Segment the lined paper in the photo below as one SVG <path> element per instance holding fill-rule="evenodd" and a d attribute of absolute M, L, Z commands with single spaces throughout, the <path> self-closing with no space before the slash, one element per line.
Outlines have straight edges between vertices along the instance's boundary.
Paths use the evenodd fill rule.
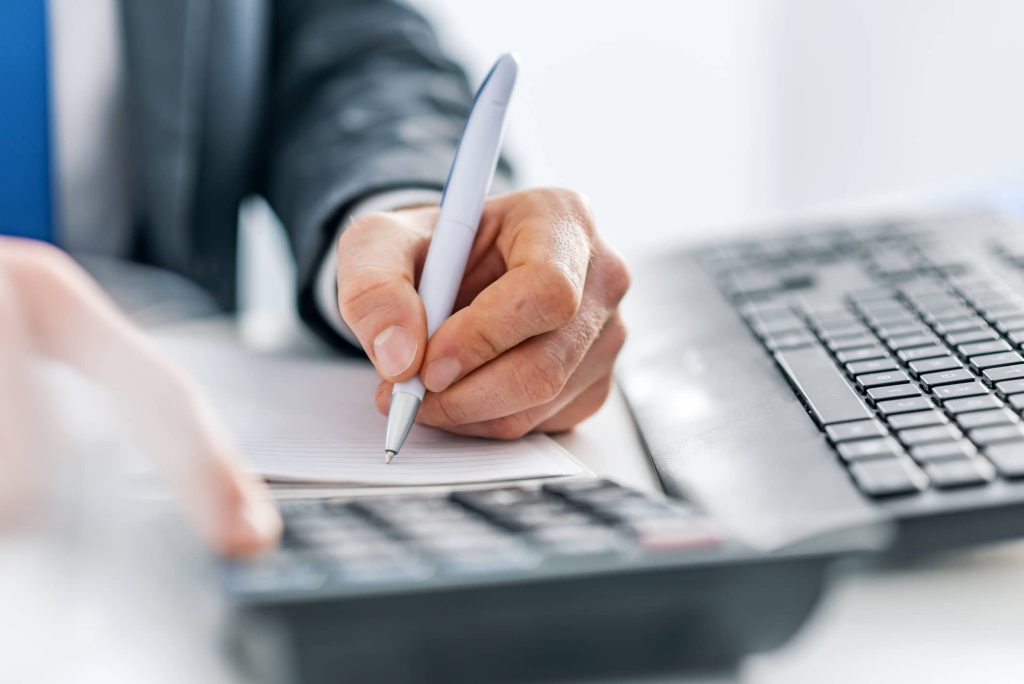
<path fill-rule="evenodd" d="M 416 424 L 400 454 L 389 465 L 383 462 L 383 439 L 386 421 L 372 403 L 379 378 L 366 361 L 334 357 L 289 357 L 246 350 L 233 341 L 166 337 L 160 339 L 161 347 L 198 380 L 233 433 L 253 471 L 272 481 L 369 485 L 439 485 L 556 477 L 580 474 L 584 470 L 578 461 L 551 439 L 540 434 L 516 441 L 495 441 L 458 436 Z"/>

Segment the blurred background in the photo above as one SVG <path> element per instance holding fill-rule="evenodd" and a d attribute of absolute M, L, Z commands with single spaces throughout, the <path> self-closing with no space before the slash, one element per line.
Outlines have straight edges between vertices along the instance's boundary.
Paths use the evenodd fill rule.
<path fill-rule="evenodd" d="M 602 229 L 615 243 L 656 243 L 668 236 L 690 237 L 730 229 L 752 221 L 814 211 L 904 203 L 959 194 L 981 185 L 1012 179 L 1024 170 L 1024 91 L 1016 85 L 1024 51 L 1018 28 L 1024 23 L 1024 4 L 1010 0 L 963 2 L 914 0 L 725 0 L 714 2 L 635 0 L 627 4 L 563 0 L 526 0 L 482 3 L 469 0 L 418 0 L 416 5 L 433 17 L 449 46 L 479 78 L 500 50 L 518 50 L 525 68 L 511 121 L 510 143 L 525 183 L 563 185 L 580 189 L 592 199 Z"/>

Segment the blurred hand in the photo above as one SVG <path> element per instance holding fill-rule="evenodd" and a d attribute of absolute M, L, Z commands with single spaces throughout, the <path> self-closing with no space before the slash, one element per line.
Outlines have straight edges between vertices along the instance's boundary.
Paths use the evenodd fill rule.
<path fill-rule="evenodd" d="M 201 535 L 216 549 L 234 556 L 260 551 L 275 542 L 282 525 L 262 483 L 251 479 L 239 469 L 235 449 L 190 381 L 159 355 L 154 345 L 121 315 L 97 285 L 64 252 L 43 243 L 0 237 L 0 468 L 4 474 L 0 491 L 0 514 L 19 505 L 18 499 L 32 486 L 32 471 L 40 452 L 40 437 L 50 428 L 42 411 L 33 412 L 28 371 L 32 358 L 41 357 L 64 362 L 111 392 L 147 454 L 152 454 L 169 475 Z"/>
<path fill-rule="evenodd" d="M 438 214 L 436 207 L 366 215 L 346 227 L 338 243 L 338 287 L 340 312 L 359 340 L 384 381 L 375 395 L 379 410 L 387 413 L 392 385 L 419 373 L 428 391 L 417 418 L 419 422 L 467 435 L 512 439 L 534 431 L 565 431 L 595 412 L 607 398 L 613 383 L 612 367 L 626 336 L 617 308 L 629 285 L 627 266 L 597 234 L 589 207 L 578 194 L 565 190 L 536 189 L 494 198 L 487 202 L 453 314 L 427 342 L 425 312 L 415 289 Z"/>

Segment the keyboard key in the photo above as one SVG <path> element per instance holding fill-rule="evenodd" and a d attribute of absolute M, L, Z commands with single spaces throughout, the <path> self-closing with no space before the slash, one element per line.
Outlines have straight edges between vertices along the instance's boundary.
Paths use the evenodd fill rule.
<path fill-rule="evenodd" d="M 893 370 L 898 368 L 897 362 L 890 358 L 876 359 L 872 360 L 847 363 L 845 367 L 848 373 L 855 375 Z"/>
<path fill-rule="evenodd" d="M 941 425 L 908 429 L 903 430 L 898 433 L 899 440 L 908 447 L 937 442 L 944 442 L 959 439 L 962 435 L 959 429 L 952 425 L 947 424 Z"/>
<path fill-rule="evenodd" d="M 775 335 L 770 335 L 764 338 L 764 342 L 767 348 L 772 351 L 777 351 L 802 348 L 814 345 L 817 346 L 817 340 L 808 332 L 794 332 Z"/>
<path fill-rule="evenodd" d="M 937 345 L 933 346 L 919 347 L 911 349 L 903 349 L 897 352 L 897 356 L 904 361 L 907 362 L 936 357 L 947 356 L 950 352 L 944 347 Z"/>
<path fill-rule="evenodd" d="M 867 391 L 868 396 L 875 401 L 881 401 L 919 395 L 921 391 L 916 385 L 908 384 L 901 384 L 872 388 Z"/>
<path fill-rule="evenodd" d="M 1024 344 L 1024 330 L 1011 330 L 1007 335 L 1014 344 L 1020 345 Z"/>
<path fill-rule="evenodd" d="M 802 349 L 776 352 L 775 358 L 793 385 L 803 397 L 809 409 L 820 424 L 825 425 L 833 423 L 872 418 L 872 414 L 832 361 L 825 351 L 819 347 L 811 347 Z"/>
<path fill-rule="evenodd" d="M 970 372 L 962 368 L 925 374 L 920 377 L 921 381 L 927 386 L 932 387 L 974 380 L 974 376 Z"/>
<path fill-rule="evenodd" d="M 877 332 L 880 337 L 887 340 L 899 337 L 913 335 L 930 334 L 930 329 L 925 325 L 915 319 L 911 322 L 884 325 L 878 326 Z"/>
<path fill-rule="evenodd" d="M 995 323 L 997 328 L 1003 332 L 1007 333 L 1019 330 L 1024 330 L 1024 315 L 1015 315 L 1013 316 L 1000 317 Z"/>
<path fill-rule="evenodd" d="M 944 408 L 954 414 L 964 412 L 988 409 L 1001 407 L 1002 403 L 998 398 L 990 394 L 963 398 L 955 399 L 944 402 Z"/>
<path fill-rule="evenodd" d="M 902 449 L 897 441 L 890 437 L 852 441 L 839 443 L 836 448 L 842 458 L 846 461 L 854 461 L 871 458 L 895 456 L 902 453 Z"/>
<path fill-rule="evenodd" d="M 946 356 L 910 362 L 909 366 L 915 374 L 920 375 L 927 373 L 945 370 L 949 370 L 963 367 L 961 362 L 953 356 Z"/>
<path fill-rule="evenodd" d="M 946 341 L 950 344 L 967 344 L 971 342 L 983 342 L 987 340 L 996 340 L 1000 335 L 990 328 L 985 327 L 984 323 L 976 324 L 972 323 L 968 325 L 978 326 L 970 330 L 960 330 L 954 333 L 950 333 L 946 335 Z"/>
<path fill-rule="evenodd" d="M 856 380 L 859 386 L 863 388 L 869 388 L 895 384 L 906 383 L 910 380 L 903 371 L 896 370 L 896 371 L 883 372 L 866 374 L 857 376 Z"/>
<path fill-rule="evenodd" d="M 977 369 L 983 369 L 1014 364 L 1018 364 L 1024 362 L 1024 358 L 1018 352 L 1005 352 L 1001 353 L 970 357 L 969 361 L 972 366 Z"/>
<path fill-rule="evenodd" d="M 972 356 L 997 353 L 1011 350 L 1010 345 L 1002 340 L 993 340 L 989 341 L 968 344 L 960 344 L 957 348 L 960 353 L 965 356 Z"/>
<path fill-rule="evenodd" d="M 935 345 L 938 341 L 936 337 L 930 334 L 920 334 L 903 336 L 892 338 L 887 341 L 890 348 L 895 351 L 928 346 Z"/>
<path fill-rule="evenodd" d="M 996 390 L 1003 394 L 1007 395 L 1024 392 L 1024 379 L 1018 379 L 1014 380 L 1008 380 L 996 383 Z"/>
<path fill-rule="evenodd" d="M 945 402 L 952 399 L 988 394 L 988 389 L 978 381 L 949 385 L 944 385 L 933 388 L 933 391 L 937 398 Z"/>
<path fill-rule="evenodd" d="M 1020 364 L 988 369 L 983 371 L 983 375 L 991 382 L 997 382 L 1018 378 L 1024 378 L 1024 364 Z"/>
<path fill-rule="evenodd" d="M 871 347 L 837 352 L 836 357 L 840 363 L 845 363 L 873 359 L 886 358 L 889 356 L 887 351 L 880 345 L 875 347 Z"/>
<path fill-rule="evenodd" d="M 912 457 L 920 463 L 954 458 L 971 457 L 977 453 L 977 448 L 967 440 L 962 439 L 955 441 L 930 444 L 913 447 L 910 451 Z"/>
<path fill-rule="evenodd" d="M 827 340 L 826 344 L 831 351 L 838 352 L 876 346 L 878 341 L 874 336 L 865 335 L 863 336 Z"/>
<path fill-rule="evenodd" d="M 1015 478 L 1024 477 L 1024 443 L 1018 442 L 1011 442 L 988 447 L 984 453 L 995 466 L 1000 475 L 1007 478 Z"/>
<path fill-rule="evenodd" d="M 864 420 L 847 423 L 842 423 L 828 426 L 825 431 L 832 442 L 841 442 L 860 439 L 887 436 L 887 431 L 884 425 L 876 420 Z"/>
<path fill-rule="evenodd" d="M 1006 408 L 995 409 L 958 414 L 955 419 L 960 428 L 967 429 L 1012 423 L 1016 423 L 1020 420 L 1015 413 Z"/>
<path fill-rule="evenodd" d="M 920 427 L 943 424 L 948 422 L 946 415 L 940 411 L 934 410 L 929 411 L 919 411 L 911 413 L 900 413 L 888 416 L 887 421 L 893 429 L 898 430 L 909 428 Z"/>
<path fill-rule="evenodd" d="M 911 398 L 882 401 L 877 403 L 877 407 L 882 414 L 886 416 L 893 414 L 921 411 L 934 408 L 934 404 L 928 398 L 921 396 Z"/>
<path fill-rule="evenodd" d="M 859 488 L 866 494 L 873 497 L 882 497 L 916 493 L 926 486 L 926 478 L 914 466 L 902 459 L 894 458 L 887 458 L 854 463 L 850 468 L 850 472 Z"/>
<path fill-rule="evenodd" d="M 1019 410 L 1024 409 L 1024 394 L 1015 394 L 1011 395 L 1007 398 L 1011 406 L 1015 409 Z"/>
<path fill-rule="evenodd" d="M 937 488 L 942 489 L 982 485 L 987 483 L 994 479 L 993 467 L 985 459 L 976 458 L 956 459 L 930 462 L 924 465 L 924 470 L 932 484 Z"/>
<path fill-rule="evenodd" d="M 974 443 L 982 447 L 994 443 L 1010 441 L 1019 441 L 1024 440 L 1024 427 L 1019 424 L 1008 424 L 995 426 L 978 428 L 969 431 L 968 436 Z"/>

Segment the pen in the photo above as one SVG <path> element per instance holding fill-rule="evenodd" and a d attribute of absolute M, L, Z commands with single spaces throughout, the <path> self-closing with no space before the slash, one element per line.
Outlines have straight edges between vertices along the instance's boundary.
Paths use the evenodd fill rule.
<path fill-rule="evenodd" d="M 484 203 L 491 184 L 499 156 L 507 109 L 518 73 L 518 58 L 507 52 L 497 60 L 478 90 L 468 116 L 442 195 L 438 220 L 429 246 L 418 289 L 426 314 L 428 339 L 451 314 L 481 218 Z M 388 464 L 402 447 L 414 423 L 425 389 L 418 375 L 394 386 L 388 415 L 385 442 L 385 460 Z"/>

